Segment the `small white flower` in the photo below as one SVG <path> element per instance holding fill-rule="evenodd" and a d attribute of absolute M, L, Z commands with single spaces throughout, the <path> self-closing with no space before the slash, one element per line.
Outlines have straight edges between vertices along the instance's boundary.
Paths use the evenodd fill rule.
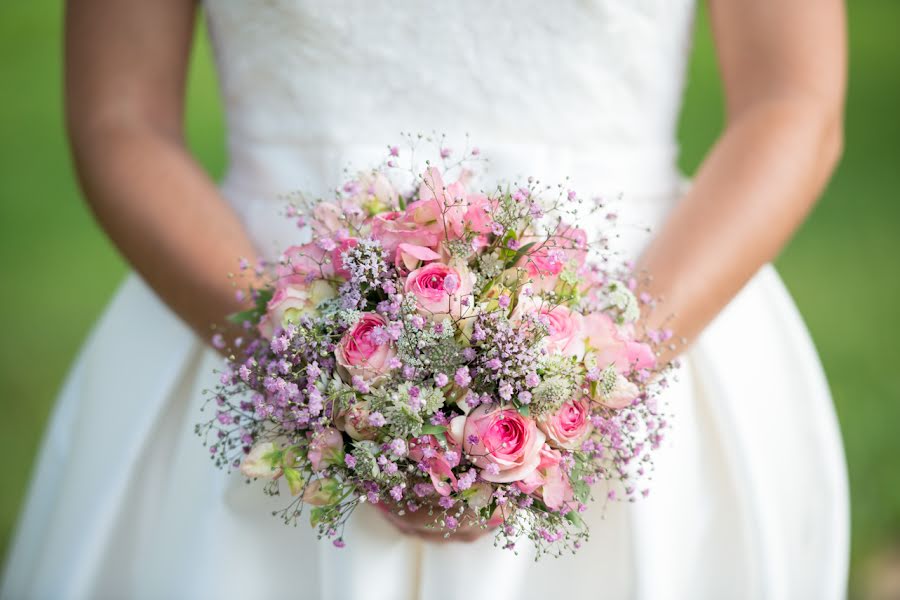
<path fill-rule="evenodd" d="M 608 297 L 609 303 L 620 311 L 621 318 L 626 322 L 634 322 L 640 317 L 640 311 L 636 297 L 634 295 L 622 281 L 612 280 L 608 285 Z"/>

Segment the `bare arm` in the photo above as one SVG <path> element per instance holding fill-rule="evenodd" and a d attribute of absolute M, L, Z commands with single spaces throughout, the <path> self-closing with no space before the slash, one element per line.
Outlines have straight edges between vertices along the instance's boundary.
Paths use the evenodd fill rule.
<path fill-rule="evenodd" d="M 692 187 L 642 256 L 638 267 L 651 275 L 650 291 L 664 300 L 650 316 L 651 325 L 663 323 L 690 341 L 706 326 L 764 263 L 773 259 L 804 219 L 826 183 L 840 155 L 842 142 L 842 118 L 845 81 L 845 17 L 841 0 L 710 0 L 711 16 L 725 92 L 727 121 L 725 130 L 698 171 Z"/>
<path fill-rule="evenodd" d="M 210 339 L 210 324 L 223 322 L 224 316 L 239 308 L 227 273 L 236 271 L 238 256 L 254 259 L 254 249 L 237 217 L 219 195 L 216 188 L 185 148 L 183 116 L 186 73 L 193 33 L 195 2 L 188 0 L 71 0 L 67 3 L 65 53 L 66 115 L 76 169 L 87 200 L 102 226 L 127 259 L 162 298 L 180 316 L 205 339 Z"/>

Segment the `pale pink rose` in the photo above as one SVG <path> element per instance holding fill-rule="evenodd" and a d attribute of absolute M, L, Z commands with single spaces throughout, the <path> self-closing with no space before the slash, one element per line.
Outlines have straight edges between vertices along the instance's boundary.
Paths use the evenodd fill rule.
<path fill-rule="evenodd" d="M 467 207 L 464 217 L 465 226 L 470 231 L 480 234 L 486 234 L 491 232 L 492 228 L 494 206 L 486 195 L 479 194 L 470 194 L 467 198 Z"/>
<path fill-rule="evenodd" d="M 365 173 L 361 173 L 358 179 L 359 191 L 353 199 L 356 203 L 364 208 L 379 208 L 395 206 L 398 200 L 398 193 L 389 179 L 383 173 L 376 171 Z"/>
<path fill-rule="evenodd" d="M 397 248 L 402 242 L 426 247 L 436 250 L 442 238 L 438 232 L 418 228 L 416 223 L 406 220 L 404 212 L 388 212 L 375 215 L 371 221 L 371 236 L 380 242 L 386 253 L 388 261 L 394 262 Z"/>
<path fill-rule="evenodd" d="M 355 229 L 361 224 L 361 219 L 368 215 L 374 215 L 391 209 L 397 205 L 398 193 L 388 178 L 378 171 L 360 172 L 356 179 L 345 183 L 342 190 L 344 194 L 343 199 L 338 203 L 342 210 L 345 218 L 343 226 L 346 228 Z"/>
<path fill-rule="evenodd" d="M 410 441 L 409 448 L 409 457 L 417 463 L 423 464 L 431 479 L 432 484 L 438 494 L 442 496 L 447 496 L 457 488 L 457 479 L 452 470 L 459 463 L 459 453 L 452 444 L 449 449 L 455 450 L 455 460 L 449 461 L 444 449 L 433 435 L 424 435 Z M 429 457 L 426 457 L 425 449 L 430 449 Z"/>
<path fill-rule="evenodd" d="M 606 305 L 605 292 L 605 286 L 607 282 L 606 275 L 597 264 L 587 263 L 578 270 L 578 289 L 583 296 L 587 303 L 594 304 L 601 303 Z"/>
<path fill-rule="evenodd" d="M 284 253 L 285 263 L 277 265 L 276 270 L 279 285 L 292 284 L 307 284 L 316 279 L 327 279 L 334 276 L 334 270 L 329 253 L 324 250 L 314 243 L 309 243 L 302 245 L 289 247 Z"/>
<path fill-rule="evenodd" d="M 336 204 L 331 202 L 319 202 L 314 207 L 312 212 L 311 227 L 318 237 L 329 237 L 338 231 L 346 228 L 342 208 Z"/>
<path fill-rule="evenodd" d="M 343 438 L 340 432 L 334 428 L 330 427 L 325 427 L 319 432 L 315 433 L 310 443 L 307 456 L 312 466 L 314 471 L 319 471 L 328 466 L 342 464 L 344 453 L 344 447 Z"/>
<path fill-rule="evenodd" d="M 462 446 L 473 463 L 481 469 L 481 477 L 486 481 L 498 483 L 506 483 L 520 480 L 526 477 L 536 469 L 540 461 L 540 449 L 544 444 L 546 437 L 533 420 L 523 416 L 514 408 L 502 408 L 498 405 L 490 405 L 482 404 L 466 415 L 455 417 L 450 424 L 450 434 L 456 443 Z"/>
<path fill-rule="evenodd" d="M 379 241 L 391 260 L 393 259 L 397 246 L 404 241 L 405 228 L 405 224 L 403 220 L 403 213 L 398 211 L 386 212 L 375 215 L 370 221 L 372 237 Z"/>
<path fill-rule="evenodd" d="M 282 469 L 280 463 L 276 460 L 277 450 L 273 442 L 265 442 L 254 445 L 249 452 L 243 459 L 240 466 L 240 470 L 243 475 L 249 478 L 263 477 L 274 479 L 278 478 L 282 473 Z"/>
<path fill-rule="evenodd" d="M 621 409 L 630 406 L 640 393 L 638 386 L 627 379 L 622 375 L 618 375 L 612 390 L 607 394 L 601 394 L 598 399 L 601 404 L 613 409 Z"/>
<path fill-rule="evenodd" d="M 549 334 L 546 339 L 546 347 L 549 352 L 579 357 L 583 355 L 585 350 L 584 339 L 583 316 L 563 305 L 559 305 L 543 310 L 542 314 L 548 321 Z"/>
<path fill-rule="evenodd" d="M 577 450 L 590 433 L 591 426 L 590 421 L 590 408 L 588 402 L 582 399 L 571 399 L 566 402 L 553 414 L 541 416 L 537 420 L 538 427 L 546 434 L 548 443 L 554 447 L 569 450 Z"/>
<path fill-rule="evenodd" d="M 407 208 L 406 215 L 407 220 L 417 224 L 420 228 L 438 233 L 442 239 L 458 239 L 463 236 L 465 225 L 465 217 L 468 206 L 467 201 L 468 194 L 462 181 L 458 181 L 449 185 L 445 185 L 439 170 L 435 167 L 429 167 L 423 175 L 423 181 L 419 189 L 419 200 L 410 204 Z"/>
<path fill-rule="evenodd" d="M 369 423 L 369 405 L 367 401 L 358 401 L 335 416 L 334 422 L 337 430 L 346 432 L 348 436 L 357 441 L 364 440 L 371 440 L 377 437 L 378 430 Z"/>
<path fill-rule="evenodd" d="M 380 339 L 375 328 L 385 328 L 387 324 L 386 319 L 377 313 L 364 313 L 356 323 L 349 329 L 345 333 L 335 349 L 335 357 L 339 372 L 347 383 L 351 382 L 354 376 L 359 376 L 364 382 L 375 383 L 389 371 L 390 360 L 396 356 L 396 352 L 391 341 L 386 338 L 386 334 L 382 331 L 380 335 L 386 339 Z"/>
<path fill-rule="evenodd" d="M 402 243 L 397 246 L 397 251 L 394 263 L 397 270 L 401 275 L 406 274 L 419 267 L 423 263 L 439 260 L 441 259 L 441 255 L 429 248 L 412 244 Z"/>
<path fill-rule="evenodd" d="M 625 374 L 633 370 L 645 369 L 654 367 L 656 362 L 652 348 L 647 344 L 639 342 L 633 340 L 627 329 L 618 327 L 610 316 L 602 312 L 590 313 L 584 317 L 584 326 L 587 344 L 593 353 L 597 363 L 597 367 L 601 369 L 613 364 L 620 374 Z"/>
<path fill-rule="evenodd" d="M 351 275 L 349 271 L 344 267 L 342 255 L 348 250 L 357 246 L 358 242 L 357 238 L 351 237 L 347 237 L 340 241 L 337 245 L 331 252 L 331 260 L 335 274 L 342 279 L 349 279 Z"/>
<path fill-rule="evenodd" d="M 458 269 L 443 263 L 432 262 L 409 273 L 406 279 L 404 287 L 405 292 L 414 296 L 416 300 L 418 312 L 423 316 L 439 323 L 446 315 L 453 319 L 458 319 L 463 311 L 462 298 L 471 295 L 473 290 L 473 283 L 471 275 L 468 271 L 462 268 Z"/>
<path fill-rule="evenodd" d="M 563 305 L 554 305 L 547 301 L 535 296 L 520 296 L 516 308 L 511 316 L 512 322 L 519 322 L 527 315 L 535 315 L 548 326 L 549 334 L 544 338 L 547 351 L 551 353 L 579 357 L 583 356 L 585 351 L 585 336 L 583 322 L 583 316 Z"/>
<path fill-rule="evenodd" d="M 574 500 L 574 494 L 567 476 L 560 466 L 561 454 L 558 450 L 554 450 L 545 445 L 540 450 L 540 461 L 537 468 L 523 480 L 515 483 L 523 493 L 536 495 L 541 498 L 546 506 L 553 510 L 558 510 Z"/>
<path fill-rule="evenodd" d="M 520 259 L 519 265 L 525 268 L 535 287 L 535 291 L 552 291 L 555 287 L 559 276 L 563 269 L 570 265 L 577 270 L 584 265 L 588 249 L 586 232 L 579 228 L 562 224 L 549 238 L 533 236 L 521 239 L 522 245 L 534 242 L 535 246 Z"/>
<path fill-rule="evenodd" d="M 265 337 L 271 339 L 277 327 L 285 328 L 292 323 L 298 323 L 303 316 L 314 312 L 323 301 L 336 297 L 336 292 L 333 286 L 324 280 L 316 280 L 308 285 L 284 285 L 277 288 L 267 305 L 267 312 L 264 319 L 260 322 L 259 332 Z"/>
<path fill-rule="evenodd" d="M 347 195 L 340 199 L 329 202 L 320 201 L 313 208 L 311 225 L 317 237 L 330 237 L 339 239 L 349 230 L 358 230 L 363 223 L 367 214 L 376 214 L 396 205 L 397 193 L 388 179 L 380 173 L 359 173 L 358 179 L 346 183 L 343 190 Z"/>

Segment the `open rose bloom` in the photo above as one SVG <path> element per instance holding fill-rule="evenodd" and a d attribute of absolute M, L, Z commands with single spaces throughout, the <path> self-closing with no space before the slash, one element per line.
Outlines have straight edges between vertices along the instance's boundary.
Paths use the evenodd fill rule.
<path fill-rule="evenodd" d="M 439 157 L 401 186 L 402 172 L 393 166 L 404 152 L 392 146 L 383 165 L 340 184 L 334 197 L 291 204 L 286 215 L 304 229 L 275 263 L 243 268 L 270 275 L 267 284 L 242 293 L 251 305 L 232 319 L 246 332 L 229 352 L 228 364 L 210 398 L 215 416 L 198 426 L 217 465 L 239 470 L 247 480 L 265 479 L 265 490 L 291 498 L 279 516 L 291 524 L 306 510 L 314 527 L 342 547 L 341 527 L 361 501 L 411 511 L 426 507 L 435 517 L 433 527 L 450 534 L 464 521 L 492 530 L 507 549 L 529 540 L 541 553 L 576 548 L 588 537 L 580 513 L 603 508 L 592 499 L 637 499 L 646 494 L 653 453 L 662 441 L 667 419 L 657 396 L 672 376 L 673 367 L 658 360 L 660 345 L 669 343 L 670 332 L 645 330 L 640 313 L 653 300 L 640 292 L 641 281 L 604 252 L 601 240 L 609 231 L 586 231 L 575 223 L 615 221 L 611 219 L 586 219 L 575 210 L 600 210 L 565 188 L 552 194 L 532 183 L 496 182 L 481 187 L 467 161 L 442 170 Z"/>

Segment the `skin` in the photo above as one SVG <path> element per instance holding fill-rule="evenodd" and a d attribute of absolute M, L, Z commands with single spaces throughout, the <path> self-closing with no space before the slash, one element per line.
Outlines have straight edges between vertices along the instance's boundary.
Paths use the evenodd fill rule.
<path fill-rule="evenodd" d="M 244 228 L 215 185 L 186 149 L 183 123 L 186 74 L 194 28 L 195 4 L 184 0 L 72 0 L 67 3 L 65 50 L 65 96 L 67 124 L 76 169 L 85 197 L 102 227 L 127 259 L 167 305 L 206 340 L 210 340 L 211 324 L 224 322 L 227 315 L 241 309 L 228 274 L 237 270 L 239 256 L 253 260 L 256 252 Z"/>
<path fill-rule="evenodd" d="M 726 127 L 695 175 L 693 184 L 639 260 L 638 269 L 651 277 L 646 290 L 663 301 L 647 315 L 649 327 L 667 326 L 690 343 L 763 265 L 774 258 L 808 214 L 834 169 L 841 153 L 846 62 L 845 15 L 841 0 L 754 0 L 711 0 L 710 11 L 726 102 Z M 670 351 L 671 356 L 684 349 L 682 345 Z"/>
<path fill-rule="evenodd" d="M 763 264 L 773 259 L 807 215 L 836 165 L 842 146 L 842 119 L 846 62 L 845 15 L 841 0 L 710 0 L 712 22 L 725 93 L 727 119 L 723 132 L 698 171 L 691 188 L 643 254 L 637 267 L 648 274 L 644 288 L 662 301 L 646 316 L 651 327 L 666 326 L 690 343 Z M 210 339 L 210 323 L 222 323 L 226 315 L 243 308 L 235 299 L 232 278 L 239 256 L 254 260 L 256 252 L 242 224 L 186 148 L 183 124 L 186 74 L 196 12 L 195 3 L 185 0 L 68 0 L 66 18 L 66 116 L 75 165 L 87 201 L 107 234 L 163 301 L 204 339 Z M 391 518 L 402 532 L 432 540 L 444 539 L 412 517 L 407 519 Z M 472 540 L 484 532 L 464 529 L 449 539 Z"/>

